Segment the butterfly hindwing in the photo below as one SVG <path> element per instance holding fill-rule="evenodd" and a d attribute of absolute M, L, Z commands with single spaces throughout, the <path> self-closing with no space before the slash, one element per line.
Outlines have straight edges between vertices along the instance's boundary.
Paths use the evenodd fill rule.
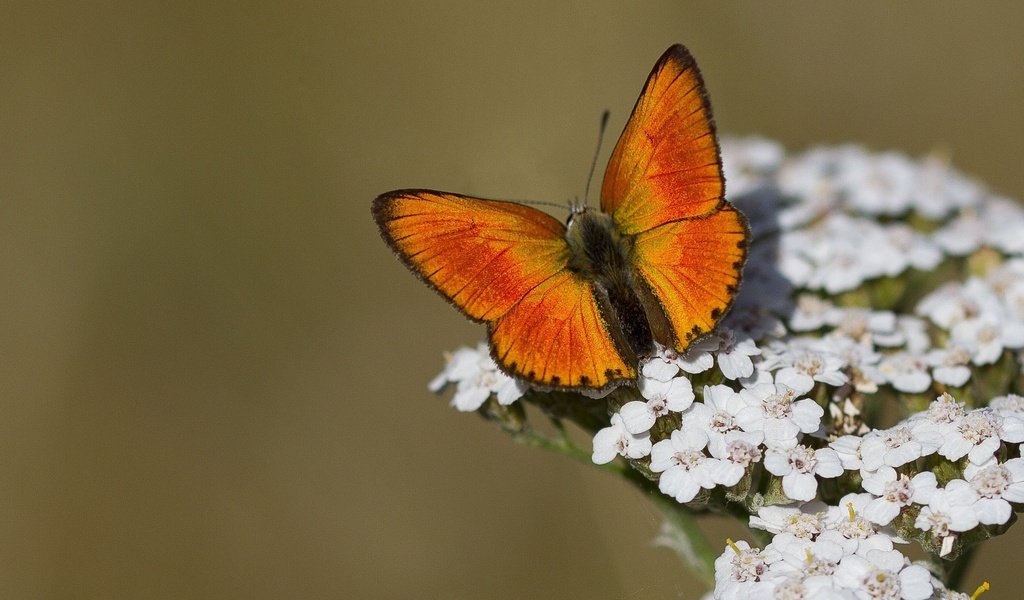
<path fill-rule="evenodd" d="M 592 284 L 566 269 L 570 257 L 563 224 L 535 208 L 515 203 L 481 199 L 430 190 L 400 190 L 377 197 L 372 210 L 385 240 L 414 272 L 469 317 L 489 324 L 492 355 L 505 371 L 538 384 L 566 388 L 600 388 L 612 381 L 635 377 L 635 368 L 627 365 L 612 336 L 608 319 L 601 312 Z"/>
<path fill-rule="evenodd" d="M 710 105 L 701 76 L 693 58 L 685 47 L 676 44 L 666 51 L 652 70 L 607 166 L 602 186 L 601 209 L 611 214 L 623 233 L 632 234 L 647 230 L 667 222 L 704 215 L 716 210 L 724 194 L 724 182 Z"/>
<path fill-rule="evenodd" d="M 531 382 L 558 387 L 581 388 L 602 388 L 618 380 L 633 379 L 636 375 L 635 366 L 623 359 L 623 353 L 613 340 L 608 323 L 596 298 L 593 285 L 567 270 L 555 275 L 529 292 L 512 310 L 491 325 L 490 339 L 495 360 Z"/>
<path fill-rule="evenodd" d="M 674 330 L 676 349 L 681 351 L 697 338 L 711 331 L 728 310 L 738 289 L 748 241 L 748 232 L 745 218 L 733 207 L 724 201 L 718 211 L 704 217 L 670 222 L 637 235 L 633 255 L 635 271 L 650 288 Z"/>

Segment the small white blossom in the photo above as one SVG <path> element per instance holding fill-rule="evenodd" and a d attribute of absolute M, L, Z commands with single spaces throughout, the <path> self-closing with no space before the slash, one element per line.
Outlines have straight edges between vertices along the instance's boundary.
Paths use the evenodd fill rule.
<path fill-rule="evenodd" d="M 994 461 L 988 465 L 982 467 L 970 466 L 964 471 L 969 480 L 969 490 L 976 498 L 974 509 L 979 521 L 987 525 L 1005 524 L 1009 519 L 1011 514 L 1010 502 L 1019 503 L 1024 502 L 1024 458 L 1015 458 L 1001 464 Z M 955 501 L 964 502 L 963 496 L 955 495 Z"/>
<path fill-rule="evenodd" d="M 950 429 L 943 444 L 938 450 L 941 455 L 952 461 L 956 461 L 965 456 L 975 465 L 980 465 L 991 459 L 1000 446 L 1003 440 L 1014 443 L 1024 442 L 1024 420 L 1013 416 L 1002 416 L 990 408 L 983 408 L 971 411 L 962 417 L 955 428 Z"/>
<path fill-rule="evenodd" d="M 868 435 L 877 435 L 877 432 L 870 432 L 864 436 L 854 435 L 844 435 L 829 443 L 829 446 L 836 451 L 844 470 L 860 470 L 863 466 L 863 460 L 861 454 L 861 446 Z"/>
<path fill-rule="evenodd" d="M 865 490 L 876 496 L 863 510 L 865 518 L 880 525 L 887 525 L 897 516 L 902 509 L 913 503 L 926 504 L 935 490 L 937 483 L 934 473 L 928 471 L 919 473 L 912 478 L 899 474 L 891 467 L 882 467 L 875 473 L 863 479 L 862 485 Z"/>
<path fill-rule="evenodd" d="M 800 538 L 813 538 L 820 534 L 826 527 L 824 518 L 827 508 L 820 500 L 796 505 L 777 506 L 771 505 L 759 508 L 756 515 L 752 515 L 749 520 L 750 527 L 766 530 L 774 534 L 786 532 Z"/>
<path fill-rule="evenodd" d="M 824 410 L 811 399 L 797 399 L 796 393 L 789 387 L 778 384 L 760 384 L 752 388 L 741 390 L 740 395 L 746 405 L 736 416 L 737 423 L 746 431 L 760 431 L 764 433 L 765 444 L 769 446 L 791 447 L 796 445 L 798 433 L 814 433 L 819 427 Z"/>
<path fill-rule="evenodd" d="M 842 312 L 829 301 L 815 295 L 804 293 L 797 298 L 796 306 L 789 320 L 789 326 L 792 330 L 801 332 L 817 330 L 828 324 L 837 323 Z"/>
<path fill-rule="evenodd" d="M 892 354 L 884 356 L 878 366 L 879 370 L 893 387 L 901 392 L 916 393 L 924 392 L 931 386 L 931 377 L 927 369 L 927 365 L 921 356 L 905 352 L 897 352 Z"/>
<path fill-rule="evenodd" d="M 716 598 L 745 598 L 760 587 L 770 593 L 775 585 L 764 586 L 760 584 L 774 584 L 780 582 L 785 576 L 770 571 L 771 566 L 782 558 L 774 548 L 751 548 L 747 542 L 739 541 L 730 544 L 720 556 L 715 560 Z M 771 596 L 760 596 L 767 598 Z"/>
<path fill-rule="evenodd" d="M 824 518 L 827 529 L 821 535 L 828 536 L 843 546 L 847 554 L 859 554 L 863 555 L 872 550 L 892 550 L 894 539 L 879 531 L 879 527 L 865 518 L 863 514 L 864 509 L 875 499 L 870 493 L 846 494 L 835 507 L 829 507 Z"/>
<path fill-rule="evenodd" d="M 846 554 L 842 546 L 831 539 L 820 537 L 814 540 L 784 532 L 773 537 L 771 545 L 780 555 L 782 560 L 772 565 L 773 572 L 783 573 L 790 577 L 794 576 L 809 577 L 820 576 L 829 577 L 833 576 L 837 567 Z"/>
<path fill-rule="evenodd" d="M 913 429 L 915 433 L 927 431 L 943 437 L 947 437 L 956 434 L 960 423 L 966 413 L 962 403 L 958 402 L 949 393 L 943 393 L 932 402 L 924 413 L 919 413 L 908 420 L 908 425 Z"/>
<path fill-rule="evenodd" d="M 739 337 L 732 330 L 724 329 L 719 333 L 720 345 L 717 354 L 719 368 L 725 377 L 733 380 L 750 376 L 754 369 L 753 363 L 750 357 L 759 355 L 761 351 L 750 337 Z"/>
<path fill-rule="evenodd" d="M 1024 396 L 1013 394 L 998 396 L 991 399 L 989 403 L 989 407 L 1001 415 L 1020 418 L 1024 418 Z"/>
<path fill-rule="evenodd" d="M 914 461 L 921 457 L 935 453 L 943 443 L 944 439 L 937 431 L 922 429 L 916 432 L 906 425 L 900 425 L 887 430 L 881 431 L 876 435 L 865 438 L 860 448 L 860 452 L 863 462 L 863 468 L 868 471 L 877 471 L 881 466 L 898 467 Z"/>
<path fill-rule="evenodd" d="M 818 351 L 809 347 L 802 347 L 791 342 L 789 350 L 777 359 L 784 366 L 775 373 L 775 382 L 786 385 L 792 388 L 799 394 L 806 394 L 812 389 L 816 381 L 837 387 L 845 384 L 848 380 L 847 375 L 840 370 L 846 365 L 841 357 L 833 353 Z"/>
<path fill-rule="evenodd" d="M 971 355 L 963 346 L 952 344 L 945 348 L 931 350 L 925 356 L 925 360 L 932 368 L 932 375 L 936 382 L 955 387 L 962 387 L 969 380 L 971 373 L 969 366 Z"/>
<path fill-rule="evenodd" d="M 864 556 L 859 555 L 847 556 L 836 570 L 835 577 L 843 586 L 857 591 L 857 598 L 875 600 L 926 600 L 932 595 L 933 589 L 929 572 L 924 567 L 910 564 L 902 554 L 895 550 L 887 552 L 879 550 L 869 552 Z"/>
<path fill-rule="evenodd" d="M 999 321 L 994 315 L 983 318 L 966 319 L 955 324 L 951 330 L 951 340 L 966 350 L 971 356 L 971 362 L 976 365 L 985 365 L 994 363 L 1001 357 L 1004 349 L 1018 349 L 1024 346 L 1024 324 L 1006 320 Z"/>
<path fill-rule="evenodd" d="M 428 388 L 438 394 L 450 383 L 456 383 L 456 390 L 451 403 L 458 411 L 471 412 L 477 410 L 493 393 L 501 405 L 509 405 L 522 396 L 527 389 L 527 385 L 501 372 L 489 354 L 486 345 L 480 344 L 475 350 L 464 346 L 449 356 L 444 370 L 428 384 Z"/>
<path fill-rule="evenodd" d="M 695 398 L 689 379 L 682 377 L 673 378 L 668 381 L 661 381 L 642 377 L 638 384 L 639 391 L 646 401 L 630 401 L 621 407 L 620 412 L 625 427 L 631 434 L 640 434 L 651 429 L 658 417 L 664 416 L 670 412 L 681 412 L 689 408 Z"/>
<path fill-rule="evenodd" d="M 838 455 L 830 448 L 815 449 L 802 445 L 797 445 L 791 448 L 769 448 L 765 456 L 764 466 L 772 474 L 782 477 L 783 490 L 787 497 L 800 501 L 811 501 L 816 496 L 818 483 L 816 477 L 833 478 L 840 476 L 844 471 Z"/>
<path fill-rule="evenodd" d="M 626 428 L 620 415 L 616 413 L 611 418 L 611 425 L 597 432 L 593 440 L 593 448 L 592 461 L 596 464 L 606 464 L 619 455 L 632 459 L 639 459 L 651 453 L 652 449 L 652 443 L 648 433 L 637 435 L 631 434 Z"/>
<path fill-rule="evenodd" d="M 936 490 L 926 506 L 922 507 L 914 525 L 917 529 L 933 533 L 936 537 L 943 538 L 955 537 L 959 533 L 970 530 L 977 526 L 979 522 L 974 505 L 975 500 L 958 492 L 958 488 L 968 486 L 967 482 L 960 480 L 953 480 L 945 488 Z"/>
<path fill-rule="evenodd" d="M 703 393 L 703 403 L 695 403 L 683 414 L 682 423 L 684 428 L 697 428 L 703 430 L 709 438 L 708 448 L 712 455 L 720 458 L 724 454 L 727 434 L 741 430 L 736 418 L 739 413 L 746 405 L 738 393 L 726 385 L 716 385 L 714 386 L 705 386 Z M 755 445 L 759 444 L 763 438 L 759 431 L 758 437 L 750 441 Z"/>
<path fill-rule="evenodd" d="M 718 454 L 712 454 L 718 461 L 709 465 L 712 478 L 716 483 L 728 487 L 736 485 L 742 478 L 751 464 L 760 462 L 763 455 L 758 442 L 762 437 L 759 432 L 751 433 L 735 431 L 725 435 L 725 445 Z"/>
<path fill-rule="evenodd" d="M 718 349 L 719 341 L 716 336 L 712 335 L 700 339 L 692 344 L 681 354 L 670 348 L 666 348 L 659 345 L 656 355 L 643 363 L 641 370 L 644 377 L 665 381 L 675 377 L 681 370 L 687 373 L 694 374 L 703 372 L 711 368 L 714 364 L 712 352 Z"/>
<path fill-rule="evenodd" d="M 707 444 L 708 439 L 706 434 L 701 430 L 672 431 L 671 437 L 654 444 L 651 453 L 650 470 L 661 474 L 659 478 L 659 490 L 682 503 L 691 501 L 702 488 L 710 489 L 716 486 L 711 470 L 718 460 L 708 457 L 703 451 Z"/>

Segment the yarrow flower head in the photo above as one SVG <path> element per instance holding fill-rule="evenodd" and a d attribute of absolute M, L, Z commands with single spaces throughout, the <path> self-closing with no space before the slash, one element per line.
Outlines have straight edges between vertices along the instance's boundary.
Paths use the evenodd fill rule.
<path fill-rule="evenodd" d="M 455 351 L 429 389 L 454 388 L 452 405 L 492 421 L 524 443 L 591 460 L 656 497 L 669 516 L 661 540 L 698 568 L 711 558 L 694 559 L 693 529 L 682 527 L 698 507 L 739 516 L 773 535 L 769 543 L 729 542 L 715 562 L 714 599 L 832 600 L 841 599 L 929 600 L 966 598 L 896 548 L 918 543 L 931 561 L 964 560 L 969 547 L 1007 529 L 1024 503 L 1024 372 L 1024 208 L 958 173 L 940 156 L 912 159 L 898 153 L 873 153 L 857 146 L 823 147 L 792 155 L 765 139 L 729 139 L 721 141 L 730 203 L 745 214 L 750 231 L 742 282 L 729 298 L 733 306 L 715 329 L 671 347 L 675 332 L 657 313 L 656 297 L 638 289 L 653 337 L 667 344 L 624 352 L 636 358 L 636 380 L 598 389 L 533 389 L 500 370 L 485 344 Z M 577 448 L 566 420 L 592 436 L 592 449 Z M 538 415 L 551 422 L 553 427 L 530 425 Z M 694 299 L 714 291 L 693 289 Z M 604 296 L 602 310 L 615 310 Z"/>

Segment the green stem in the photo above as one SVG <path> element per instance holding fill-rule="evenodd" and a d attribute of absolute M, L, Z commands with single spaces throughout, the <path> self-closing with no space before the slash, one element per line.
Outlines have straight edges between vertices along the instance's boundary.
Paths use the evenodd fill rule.
<path fill-rule="evenodd" d="M 698 524 L 698 520 L 695 513 L 659 491 L 655 490 L 649 495 L 665 519 L 665 533 L 669 538 L 671 544 L 668 544 L 704 583 L 709 590 L 715 587 L 715 560 L 717 556 Z"/>

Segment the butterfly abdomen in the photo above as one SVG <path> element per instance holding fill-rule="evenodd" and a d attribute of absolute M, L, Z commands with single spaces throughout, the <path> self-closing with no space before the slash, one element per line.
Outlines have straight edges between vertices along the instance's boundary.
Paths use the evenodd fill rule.
<path fill-rule="evenodd" d="M 593 287 L 604 317 L 619 348 L 633 361 L 652 354 L 655 338 L 644 302 L 638 294 L 632 269 L 632 238 L 621 233 L 609 215 L 595 211 L 585 211 L 573 216 L 566 235 L 570 251 L 568 269 L 590 283 Z"/>

